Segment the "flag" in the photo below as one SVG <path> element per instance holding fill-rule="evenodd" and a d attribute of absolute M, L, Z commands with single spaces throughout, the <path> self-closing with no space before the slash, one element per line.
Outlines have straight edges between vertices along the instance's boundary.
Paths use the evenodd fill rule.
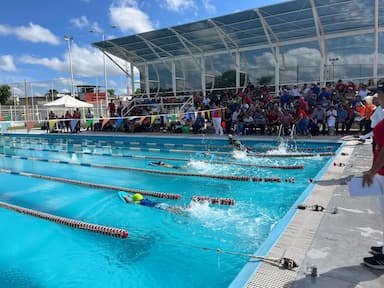
<path fill-rule="evenodd" d="M 53 130 L 55 126 L 56 122 L 56 120 L 49 120 L 49 130 Z"/>
<path fill-rule="evenodd" d="M 108 123 L 110 119 L 109 118 L 105 118 L 104 120 L 103 118 L 102 124 L 102 128 Z"/>
<path fill-rule="evenodd" d="M 93 119 L 87 119 L 87 128 L 90 128 L 91 127 L 93 123 Z"/>
<path fill-rule="evenodd" d="M 79 120 L 77 119 L 71 119 L 71 130 L 74 131 Z"/>
<path fill-rule="evenodd" d="M 120 126 L 123 122 L 123 117 L 122 119 L 121 117 L 117 119 L 115 125 L 116 128 Z"/>

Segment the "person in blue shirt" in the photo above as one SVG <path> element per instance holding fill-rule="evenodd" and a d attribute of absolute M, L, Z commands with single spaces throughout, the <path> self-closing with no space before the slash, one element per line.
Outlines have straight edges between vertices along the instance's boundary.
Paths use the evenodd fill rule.
<path fill-rule="evenodd" d="M 321 87 L 321 91 L 319 95 L 318 93 L 317 102 L 318 103 L 320 103 L 324 98 L 324 97 L 328 100 L 330 100 L 332 95 L 331 94 L 331 93 L 327 91 L 325 87 L 323 87 L 322 89 Z"/>
<path fill-rule="evenodd" d="M 313 94 L 315 95 L 319 95 L 320 91 L 320 89 L 317 84 L 318 83 L 313 83 L 312 87 L 311 89 Z"/>
<path fill-rule="evenodd" d="M 280 98 L 281 106 L 282 108 L 287 109 L 285 108 L 289 107 L 290 101 L 292 100 L 292 96 L 287 92 L 289 91 L 285 89 L 284 88 L 283 93 Z"/>
<path fill-rule="evenodd" d="M 151 207 L 167 211 L 176 213 L 180 213 L 184 210 L 181 207 L 171 206 L 165 203 L 152 201 L 152 200 L 145 198 L 139 193 L 135 193 L 133 196 L 129 195 L 123 195 L 124 200 L 128 203 L 138 204 L 144 206 Z"/>

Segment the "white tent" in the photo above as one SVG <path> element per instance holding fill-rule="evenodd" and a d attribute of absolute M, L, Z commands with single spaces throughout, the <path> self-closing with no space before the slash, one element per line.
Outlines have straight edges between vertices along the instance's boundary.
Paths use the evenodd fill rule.
<path fill-rule="evenodd" d="M 90 108 L 94 105 L 83 101 L 78 100 L 75 98 L 68 95 L 66 95 L 54 101 L 44 104 L 44 106 L 48 107 L 67 108 Z"/>

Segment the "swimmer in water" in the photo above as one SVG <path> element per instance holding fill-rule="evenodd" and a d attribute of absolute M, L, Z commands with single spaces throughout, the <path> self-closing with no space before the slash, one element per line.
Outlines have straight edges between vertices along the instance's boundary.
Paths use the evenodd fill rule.
<path fill-rule="evenodd" d="M 148 165 L 153 166 L 160 166 L 173 169 L 185 169 L 185 167 L 180 166 L 176 166 L 166 163 L 162 161 L 153 161 L 149 163 L 148 164 Z"/>
<path fill-rule="evenodd" d="M 251 150 L 250 148 L 245 146 L 238 140 L 234 140 L 232 136 L 233 135 L 228 135 L 228 142 L 234 149 L 234 150 L 238 151 L 242 151 L 249 152 Z"/>
<path fill-rule="evenodd" d="M 170 212 L 181 214 L 184 210 L 183 208 L 175 206 L 171 206 L 165 203 L 157 202 L 148 199 L 143 197 L 140 193 L 135 193 L 133 196 L 129 195 L 123 195 L 123 197 L 126 202 L 126 203 L 130 203 L 137 204 L 149 207 L 151 207 L 163 210 Z"/>

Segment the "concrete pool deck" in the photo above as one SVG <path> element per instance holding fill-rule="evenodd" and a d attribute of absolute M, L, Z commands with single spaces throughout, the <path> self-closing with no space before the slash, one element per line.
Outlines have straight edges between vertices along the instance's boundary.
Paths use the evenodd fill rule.
<path fill-rule="evenodd" d="M 308 205 L 318 204 L 330 208 L 338 207 L 338 213 L 334 214 L 302 210 L 298 210 L 294 218 L 276 244 L 271 250 L 268 256 L 274 258 L 280 258 L 284 253 L 285 257 L 291 258 L 299 264 L 299 268 L 293 271 L 286 270 L 264 263 L 259 268 L 248 283 L 247 287 L 271 288 L 275 287 L 294 288 L 314 287 L 323 288 L 348 288 L 352 287 L 367 288 L 384 287 L 384 270 L 376 270 L 370 269 L 361 264 L 363 257 L 370 256 L 369 251 L 371 245 L 381 245 L 382 238 L 381 219 L 377 198 L 373 197 L 367 197 L 353 198 L 349 197 L 346 178 L 353 176 L 361 176 L 362 172 L 370 168 L 372 156 L 370 143 L 361 144 L 350 138 L 340 151 L 349 155 L 344 156 L 340 154 L 335 158 L 335 163 L 346 163 L 345 167 L 331 165 L 314 187 L 313 191 L 304 203 Z M 313 266 L 317 268 L 319 276 L 315 277 L 308 275 L 307 268 Z"/>
<path fill-rule="evenodd" d="M 381 218 L 376 197 L 350 198 L 347 191 L 346 178 L 352 176 L 359 176 L 370 167 L 372 156 L 370 143 L 361 144 L 351 137 L 345 137 L 346 142 L 341 150 L 345 155 L 338 154 L 333 162 L 346 164 L 346 166 L 330 166 L 316 183 L 310 195 L 303 203 L 309 205 L 318 204 L 328 208 L 337 207 L 339 213 L 333 214 L 303 210 L 297 210 L 296 214 L 283 234 L 269 252 L 268 256 L 274 258 L 286 257 L 291 258 L 300 266 L 293 271 L 284 270 L 263 262 L 260 267 L 250 279 L 244 279 L 244 287 L 250 287 L 271 288 L 275 287 L 294 288 L 312 287 L 337 288 L 351 287 L 366 288 L 384 287 L 384 270 L 373 270 L 361 265 L 362 258 L 369 256 L 369 246 L 381 244 L 382 239 Z M 83 135 L 110 136 L 137 136 L 141 137 L 156 136 L 196 138 L 202 135 L 196 135 L 152 133 L 148 134 L 94 133 L 78 133 L 79 138 Z M 313 141 L 337 141 L 340 137 L 319 137 L 302 139 Z M 307 268 L 311 266 L 315 266 L 319 274 L 318 278 L 307 275 Z M 248 137 L 257 140 L 276 140 L 276 137 Z M 31 133 L 46 135 L 43 131 L 35 131 Z M 205 135 L 210 138 L 215 135 Z M 26 131 L 19 131 L 19 133 L 26 133 Z"/>

